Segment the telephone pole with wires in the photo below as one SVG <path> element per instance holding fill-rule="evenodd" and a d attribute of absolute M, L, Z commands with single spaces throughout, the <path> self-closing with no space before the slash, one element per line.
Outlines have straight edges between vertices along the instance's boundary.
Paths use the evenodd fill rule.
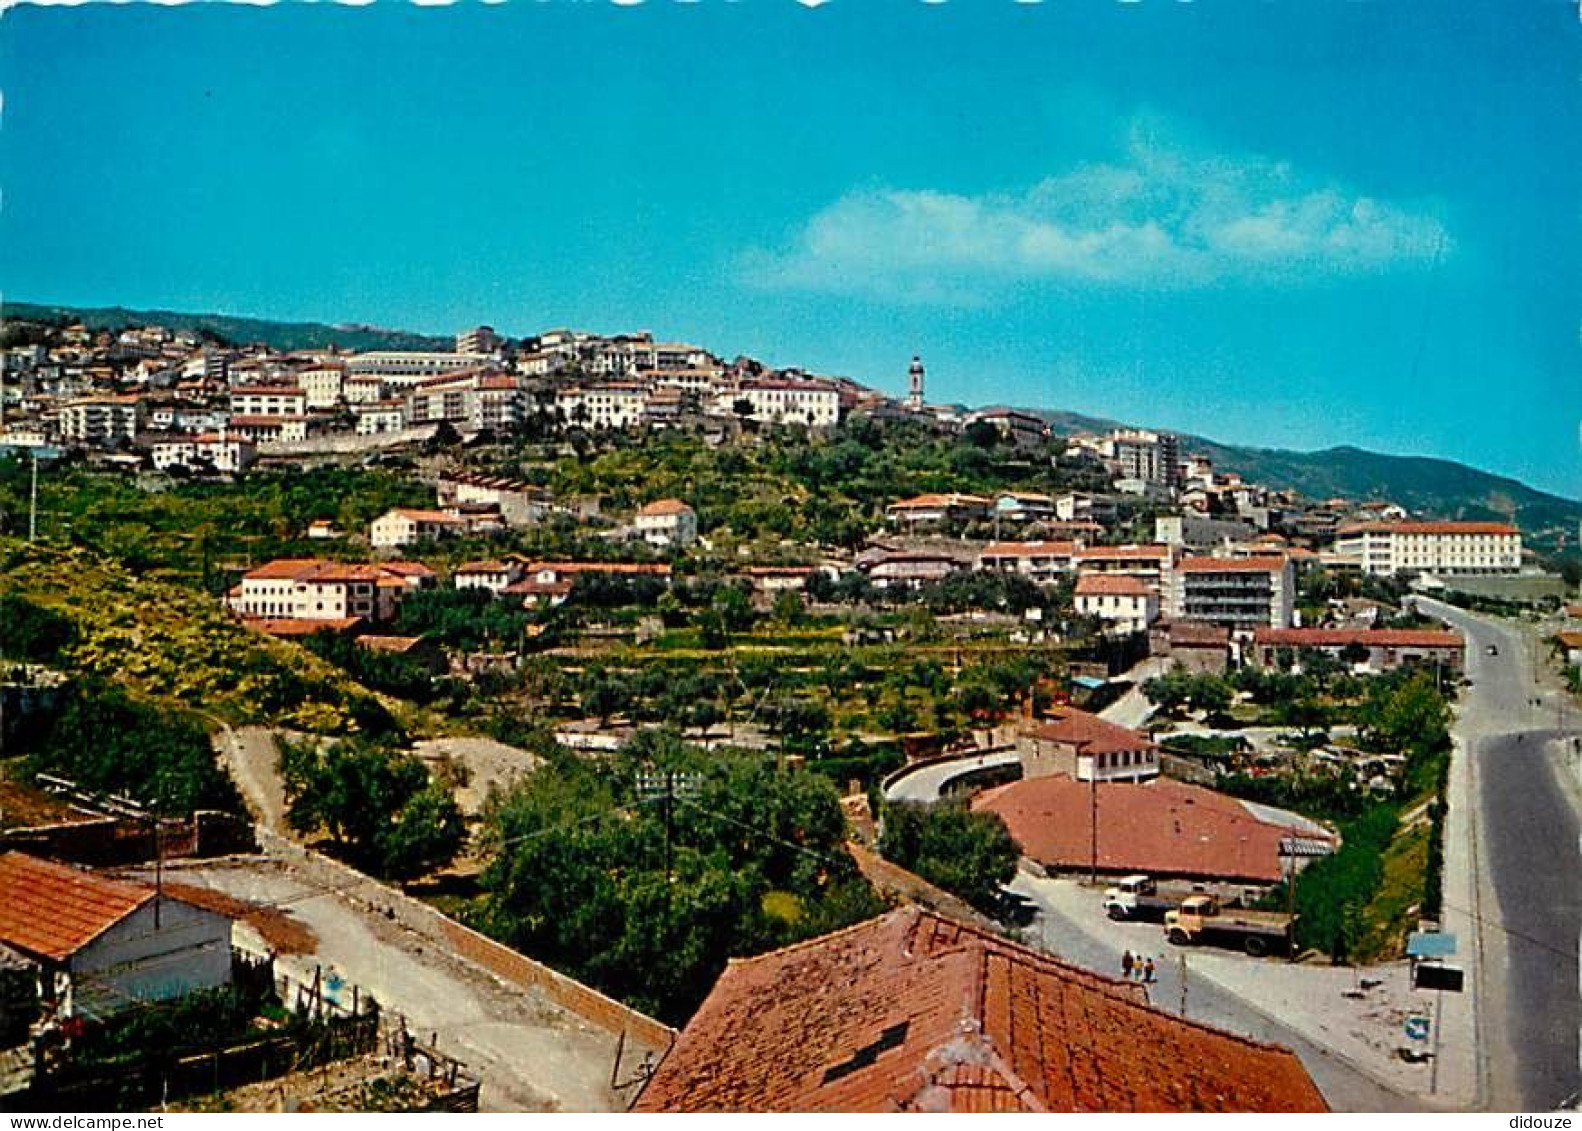
<path fill-rule="evenodd" d="M 673 821 L 675 801 L 680 800 L 687 801 L 696 796 L 700 789 L 702 778 L 700 773 L 648 768 L 638 770 L 636 780 L 639 801 L 658 801 L 661 806 L 664 831 L 664 866 L 667 888 L 673 881 Z"/>

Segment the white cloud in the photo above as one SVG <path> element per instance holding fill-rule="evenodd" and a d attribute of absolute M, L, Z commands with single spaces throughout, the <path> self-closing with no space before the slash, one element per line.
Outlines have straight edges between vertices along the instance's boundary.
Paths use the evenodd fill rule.
<path fill-rule="evenodd" d="M 811 216 L 785 249 L 752 251 L 741 259 L 745 279 L 764 287 L 868 295 L 897 301 L 966 302 L 986 299 L 999 286 L 1030 282 L 1183 288 L 1228 281 L 1285 282 L 1375 273 L 1403 265 L 1423 265 L 1449 250 L 1452 241 L 1432 211 L 1370 198 L 1342 185 L 1302 177 L 1287 164 L 1260 157 L 1230 157 L 1161 144 L 1134 126 L 1121 162 L 1084 165 L 1050 177 L 1019 193 L 970 196 L 931 190 L 876 188 L 851 191 Z"/>

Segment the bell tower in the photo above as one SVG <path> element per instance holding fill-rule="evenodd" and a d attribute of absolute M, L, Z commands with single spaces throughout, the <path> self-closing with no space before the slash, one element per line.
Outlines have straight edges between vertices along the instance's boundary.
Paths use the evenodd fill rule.
<path fill-rule="evenodd" d="M 919 357 L 914 355 L 909 370 L 909 391 L 906 404 L 908 408 L 915 411 L 921 411 L 924 405 L 924 367 Z"/>

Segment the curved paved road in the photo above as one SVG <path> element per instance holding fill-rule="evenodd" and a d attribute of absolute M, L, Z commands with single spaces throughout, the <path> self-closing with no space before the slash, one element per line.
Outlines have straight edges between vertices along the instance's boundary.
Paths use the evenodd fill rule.
<path fill-rule="evenodd" d="M 1476 888 L 1474 908 L 1450 908 L 1447 874 L 1447 912 L 1476 913 L 1481 956 L 1479 976 L 1480 1048 L 1487 1074 L 1486 1106 L 1495 1111 L 1545 1111 L 1574 1100 L 1582 1086 L 1579 1031 L 1582 1027 L 1582 987 L 1579 983 L 1579 941 L 1582 937 L 1582 864 L 1576 803 L 1558 769 L 1554 707 L 1534 682 L 1526 641 L 1517 629 L 1435 601 L 1420 599 L 1422 611 L 1445 621 L 1467 636 L 1467 674 L 1471 681 L 1457 727 L 1472 769 L 1475 835 L 1470 863 Z"/>

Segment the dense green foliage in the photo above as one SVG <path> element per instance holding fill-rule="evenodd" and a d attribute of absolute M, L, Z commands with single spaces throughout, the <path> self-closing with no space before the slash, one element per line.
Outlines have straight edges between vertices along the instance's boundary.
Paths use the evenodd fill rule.
<path fill-rule="evenodd" d="M 56 611 L 36 603 L 8 589 L 0 592 L 0 657 L 48 664 L 60 660 L 64 651 L 75 641 L 76 633 L 70 619 Z"/>
<path fill-rule="evenodd" d="M 1338 962 L 1348 961 L 1365 928 L 1363 912 L 1383 879 L 1383 855 L 1398 827 L 1397 809 L 1380 804 L 1342 827 L 1343 844 L 1339 851 L 1312 864 L 1298 876 L 1295 895 L 1298 943 L 1305 947 L 1318 947 Z"/>
<path fill-rule="evenodd" d="M 129 796 L 168 814 L 186 814 L 198 809 L 240 810 L 239 800 L 226 774 L 219 768 L 206 729 L 188 714 L 171 711 L 131 697 L 124 689 L 91 676 L 82 676 L 65 689 L 57 712 L 39 734 L 27 736 L 27 766 L 31 772 L 49 772 L 72 779 L 87 789 Z"/>
<path fill-rule="evenodd" d="M 555 758 L 496 801 L 485 818 L 493 856 L 483 882 L 488 893 L 474 919 L 491 934 L 637 1007 L 677 1024 L 689 1017 L 731 955 L 755 953 L 833 929 L 876 913 L 881 907 L 843 849 L 844 821 L 834 788 L 822 777 L 751 756 L 703 758 L 668 736 L 637 739 L 609 765 L 593 765 L 564 757 Z M 694 772 L 697 785 L 669 803 L 662 791 L 639 792 L 636 773 L 643 766 Z"/>
<path fill-rule="evenodd" d="M 887 804 L 879 847 L 882 856 L 967 901 L 981 911 L 992 912 L 999 902 L 1001 887 L 1015 877 L 1020 851 L 998 814 L 972 811 L 963 804 L 942 803 L 933 805 Z"/>
<path fill-rule="evenodd" d="M 426 766 L 416 758 L 361 740 L 287 742 L 283 746 L 280 765 L 288 803 L 287 818 L 292 828 L 307 834 L 326 832 L 338 852 L 360 868 L 385 877 L 402 879 L 414 877 L 451 862 L 466 842 L 466 830 L 448 783 L 432 779 Z"/>

